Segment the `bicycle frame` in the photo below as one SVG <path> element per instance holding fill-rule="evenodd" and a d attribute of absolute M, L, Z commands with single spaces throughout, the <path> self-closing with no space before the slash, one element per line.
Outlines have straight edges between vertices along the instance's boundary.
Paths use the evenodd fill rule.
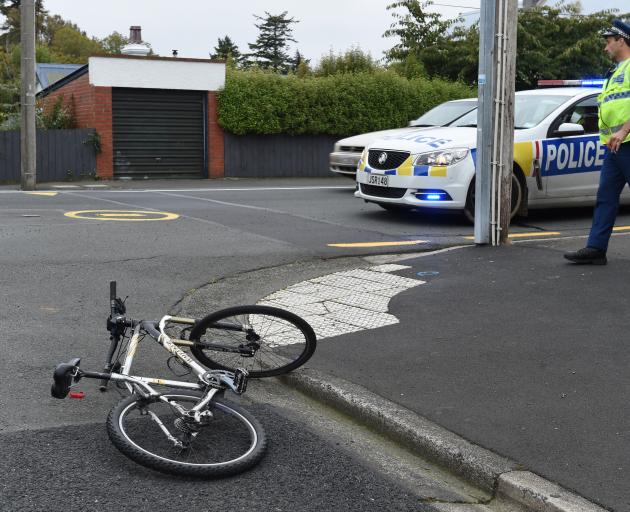
<path fill-rule="evenodd" d="M 208 370 L 195 361 L 176 345 L 191 346 L 192 342 L 169 337 L 164 331 L 167 323 L 194 324 L 194 319 L 183 318 L 166 315 L 158 322 L 159 332 L 154 326 L 153 322 L 130 322 L 133 326 L 133 333 L 127 349 L 125 360 L 120 372 L 107 374 L 94 372 L 80 371 L 81 376 L 124 382 L 131 393 L 137 390 L 149 397 L 156 397 L 161 394 L 150 385 L 155 385 L 181 389 L 205 390 L 211 385 L 214 389 L 199 403 L 191 410 L 200 410 L 218 390 L 226 386 L 238 393 L 238 384 L 235 384 L 235 377 L 233 373 L 221 370 Z M 197 375 L 198 383 L 130 375 L 131 368 L 141 340 L 142 333 L 147 334 L 166 350 L 174 356 L 185 366 L 189 368 Z"/>

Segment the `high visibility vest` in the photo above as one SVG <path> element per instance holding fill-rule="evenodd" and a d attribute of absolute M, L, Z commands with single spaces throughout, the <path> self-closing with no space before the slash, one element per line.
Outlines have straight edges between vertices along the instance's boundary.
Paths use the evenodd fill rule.
<path fill-rule="evenodd" d="M 616 68 L 608 78 L 604 85 L 602 92 L 598 95 L 600 140 L 604 144 L 609 140 L 611 136 L 623 126 L 626 122 L 630 120 L 630 58 L 618 64 Z M 630 133 L 623 142 L 630 142 Z"/>

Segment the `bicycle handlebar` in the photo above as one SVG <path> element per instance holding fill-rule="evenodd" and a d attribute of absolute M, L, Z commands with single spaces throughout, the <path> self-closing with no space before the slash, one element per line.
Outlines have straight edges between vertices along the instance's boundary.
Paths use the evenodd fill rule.
<path fill-rule="evenodd" d="M 116 298 L 116 281 L 110 281 L 110 303 L 111 317 L 113 318 L 117 315 Z"/>
<path fill-rule="evenodd" d="M 158 339 L 160 338 L 161 334 L 159 330 L 155 327 L 155 322 L 149 321 L 142 321 L 140 324 L 141 328 L 143 329 L 153 337 L 157 340 Z"/>

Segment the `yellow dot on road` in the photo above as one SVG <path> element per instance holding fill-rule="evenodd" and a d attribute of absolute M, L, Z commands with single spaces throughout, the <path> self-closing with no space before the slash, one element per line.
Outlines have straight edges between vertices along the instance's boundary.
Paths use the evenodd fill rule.
<path fill-rule="evenodd" d="M 351 248 L 361 248 L 378 247 L 399 246 L 403 246 L 416 245 L 426 243 L 426 240 L 413 240 L 409 241 L 401 241 L 379 242 L 366 242 L 350 243 L 346 243 L 326 244 L 330 247 Z"/>
<path fill-rule="evenodd" d="M 153 211 L 127 210 L 86 210 L 82 211 L 74 211 L 63 214 L 69 218 L 80 219 L 110 221 L 145 221 L 174 220 L 180 217 L 178 214 L 165 212 Z"/>

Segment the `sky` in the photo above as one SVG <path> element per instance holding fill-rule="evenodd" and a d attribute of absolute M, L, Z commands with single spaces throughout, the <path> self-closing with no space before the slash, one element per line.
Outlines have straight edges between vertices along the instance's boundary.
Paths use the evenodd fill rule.
<path fill-rule="evenodd" d="M 128 36 L 130 25 L 141 25 L 143 39 L 151 44 L 155 52 L 163 56 L 170 56 L 173 49 L 178 49 L 179 57 L 208 58 L 219 38 L 228 35 L 237 45 L 242 53 L 249 50 L 247 43 L 255 42 L 258 32 L 254 15 L 264 16 L 266 12 L 276 15 L 285 11 L 299 22 L 293 26 L 293 35 L 298 44 L 291 44 L 291 54 L 297 49 L 314 63 L 330 51 L 338 53 L 357 45 L 377 59 L 383 58 L 383 52 L 396 44 L 396 38 L 382 38 L 383 33 L 394 20 L 391 12 L 385 9 L 394 0 L 234 0 L 228 1 L 206 0 L 184 0 L 179 3 L 171 0 L 64 0 L 44 0 L 44 6 L 52 14 L 57 14 L 75 23 L 90 36 L 102 38 L 116 31 Z M 474 19 L 481 0 L 434 0 L 433 10 L 450 19 L 463 12 L 466 19 Z M 623 7 L 628 0 L 581 0 L 584 12 Z M 558 0 L 547 0 L 551 4 Z"/>

